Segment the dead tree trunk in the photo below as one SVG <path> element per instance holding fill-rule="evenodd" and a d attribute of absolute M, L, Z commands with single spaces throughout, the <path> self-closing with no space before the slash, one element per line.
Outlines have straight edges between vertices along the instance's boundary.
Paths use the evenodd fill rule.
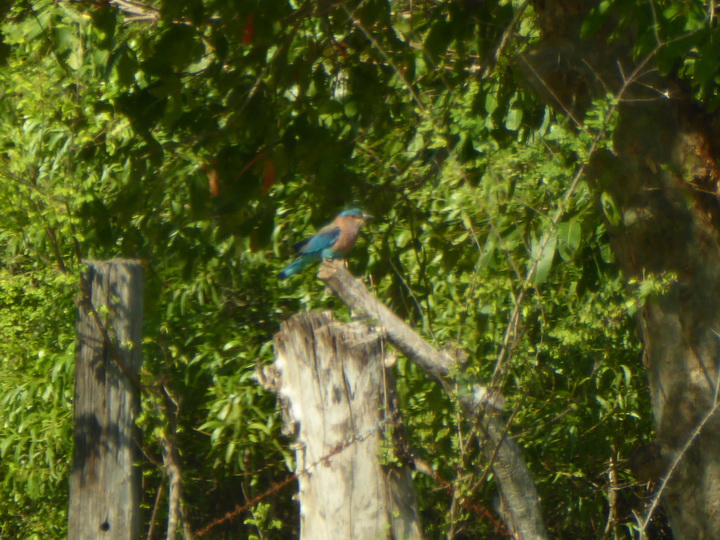
<path fill-rule="evenodd" d="M 138 408 L 137 374 L 141 361 L 142 291 L 142 268 L 139 263 L 121 260 L 104 262 L 89 262 L 87 271 L 82 278 L 83 299 L 80 304 L 77 327 L 76 375 L 74 413 L 74 446 L 73 467 L 70 479 L 69 537 L 75 540 L 118 539 L 136 540 L 139 534 L 140 475 L 133 465 L 137 458 L 134 438 L 135 420 Z"/>
<path fill-rule="evenodd" d="M 301 514 L 301 538 L 311 540 L 402 538 L 407 539 L 422 538 L 409 469 L 381 465 L 381 444 L 384 436 L 392 432 L 396 418 L 392 403 L 394 382 L 383 364 L 383 341 L 362 325 L 345 325 L 334 322 L 327 314 L 309 313 L 295 316 L 284 323 L 275 338 L 276 358 L 275 387 L 283 404 L 286 425 L 295 437 Z"/>

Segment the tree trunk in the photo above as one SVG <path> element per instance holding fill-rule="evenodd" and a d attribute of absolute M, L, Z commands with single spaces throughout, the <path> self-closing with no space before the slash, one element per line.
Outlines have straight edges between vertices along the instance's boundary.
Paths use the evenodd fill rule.
<path fill-rule="evenodd" d="M 682 103 L 671 102 L 640 106 L 624 106 L 615 137 L 616 155 L 599 155 L 595 167 L 601 180 L 609 172 L 615 180 L 606 188 L 617 204 L 623 219 L 619 226 L 608 224 L 616 257 L 626 276 L 640 281 L 655 276 L 671 278 L 667 291 L 658 298 L 650 299 L 637 316 L 639 333 L 644 345 L 644 362 L 647 366 L 657 435 L 669 480 L 663 496 L 664 507 L 669 514 L 674 537 L 687 539 L 720 538 L 720 425 L 715 409 L 717 404 L 720 315 L 720 251 L 716 226 L 717 200 L 709 201 L 707 195 L 694 190 L 693 183 L 697 181 L 696 171 L 688 170 L 685 160 L 695 162 L 700 158 L 695 141 L 708 145 L 685 118 Z M 706 423 L 699 433 L 694 433 L 702 421 Z M 709 163 L 707 173 L 718 174 Z M 668 469 L 679 459 L 673 470 Z M 683 178 L 693 178 L 689 184 Z"/>
<path fill-rule="evenodd" d="M 396 427 L 396 412 L 393 406 L 393 382 L 389 371 L 383 364 L 383 341 L 361 324 L 341 325 L 325 314 L 310 313 L 295 316 L 284 323 L 275 338 L 276 358 L 276 389 L 283 405 L 287 426 L 297 438 L 296 451 L 302 538 L 309 540 L 365 538 L 402 538 L 413 539 L 422 538 L 410 473 L 405 466 L 381 465 L 383 441 Z"/>
<path fill-rule="evenodd" d="M 619 120 L 613 134 L 612 151 L 597 151 L 592 159 L 590 175 L 603 198 L 618 210 L 604 213 L 616 259 L 629 281 L 665 276 L 669 283 L 665 293 L 648 300 L 637 316 L 638 330 L 645 347 L 644 358 L 648 373 L 658 441 L 663 454 L 666 483 L 662 499 L 676 539 L 720 539 L 720 423 L 716 412 L 720 353 L 720 257 L 718 182 L 718 127 L 670 81 L 662 79 L 653 68 L 655 59 L 649 58 L 643 65 L 633 64 L 629 54 L 633 46 L 627 41 L 609 45 L 601 33 L 583 41 L 578 35 L 587 7 L 598 2 L 543 1 L 535 3 L 545 31 L 543 42 L 524 58 L 530 79 L 546 99 L 563 112 L 580 120 L 591 99 L 604 97 L 609 90 L 619 97 Z"/>
<path fill-rule="evenodd" d="M 135 420 L 138 408 L 137 374 L 141 361 L 142 317 L 142 266 L 135 262 L 115 260 L 107 262 L 89 262 L 87 271 L 82 278 L 83 299 L 80 304 L 77 327 L 76 375 L 74 413 L 74 444 L 73 467 L 70 478 L 69 537 L 75 540 L 135 540 L 139 534 L 140 474 L 134 463 L 138 458 L 135 437 Z"/>

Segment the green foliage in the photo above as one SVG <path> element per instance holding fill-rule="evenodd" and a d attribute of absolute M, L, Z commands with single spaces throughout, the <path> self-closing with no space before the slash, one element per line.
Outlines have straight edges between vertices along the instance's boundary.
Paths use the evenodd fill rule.
<path fill-rule="evenodd" d="M 71 407 L 73 392 L 74 326 L 75 309 L 72 299 L 74 281 L 50 269 L 32 272 L 16 267 L 0 269 L 0 303 L 4 308 L 0 313 L 0 386 L 3 390 L 0 399 L 0 460 L 1 490 L 4 502 L 0 507 L 0 537 L 61 537 L 65 535 L 67 512 L 66 494 L 71 453 Z"/>
<path fill-rule="evenodd" d="M 700 0 L 648 2 L 641 0 L 602 0 L 592 10 L 583 23 L 582 33 L 586 36 L 605 34 L 609 43 L 621 42 L 625 46 L 631 46 L 635 57 L 640 60 L 649 58 L 656 62 L 661 74 L 679 78 L 690 87 L 695 97 L 710 110 L 716 110 L 720 104 L 717 88 L 720 72 L 715 58 L 720 29 L 713 22 L 718 13 L 713 13 L 714 6 Z M 664 91 L 656 88 L 656 95 Z"/>
<path fill-rule="evenodd" d="M 650 296 L 661 294 L 672 276 L 649 276 L 628 295 L 615 268 L 602 213 L 613 228 L 624 220 L 609 194 L 595 192 L 579 178 L 593 149 L 610 149 L 618 102 L 613 95 L 593 103 L 583 126 L 570 126 L 526 91 L 513 59 L 541 35 L 534 12 L 520 1 L 414 3 L 375 1 L 340 3 L 195 0 L 154 3 L 161 15 L 156 25 L 135 22 L 112 6 L 45 1 L 11 5 L 2 25 L 0 125 L 0 336 L 1 480 L 0 537 L 61 537 L 66 534 L 67 477 L 71 459 L 72 366 L 77 278 L 84 258 L 135 257 L 146 262 L 142 418 L 146 507 L 151 508 L 161 481 L 161 440 L 171 438 L 180 450 L 185 486 L 185 511 L 196 530 L 286 478 L 295 464 L 273 400 L 252 378 L 257 365 L 272 361 L 272 337 L 282 320 L 305 309 L 334 309 L 339 318 L 350 316 L 338 300 L 327 295 L 311 270 L 281 283 L 274 275 L 291 257 L 293 244 L 329 220 L 341 208 L 353 202 L 379 218 L 362 236 L 350 259 L 351 271 L 368 277 L 378 296 L 438 346 L 463 349 L 469 356 L 464 380 L 491 382 L 507 396 L 515 434 L 538 484 L 552 538 L 596 537 L 607 514 L 607 464 L 612 454 L 624 459 L 652 430 L 638 344 L 628 315 Z M 585 35 L 607 32 L 618 41 L 629 27 L 637 30 L 636 56 L 656 55 L 659 69 L 685 80 L 697 97 L 717 106 L 716 27 L 707 22 L 700 2 L 601 1 L 584 22 Z M 455 495 L 491 509 L 494 487 L 473 426 L 463 421 L 456 404 L 403 357 L 397 364 L 399 392 L 408 435 L 414 450 L 455 487 Z M 494 526 L 428 478 L 417 476 L 416 483 L 428 538 L 461 531 L 469 537 L 489 537 Z M 240 518 L 214 528 L 216 536 L 284 538 L 298 529 L 290 487 L 271 495 Z M 610 17 L 620 21 L 617 29 L 606 30 Z"/>

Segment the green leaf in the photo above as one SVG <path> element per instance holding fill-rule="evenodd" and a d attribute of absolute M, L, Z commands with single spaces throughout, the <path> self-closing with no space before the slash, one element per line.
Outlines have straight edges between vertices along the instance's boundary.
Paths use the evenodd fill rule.
<path fill-rule="evenodd" d="M 493 113 L 498 107 L 497 92 L 496 90 L 492 90 L 487 92 L 485 96 L 485 100 L 484 105 L 485 111 L 489 114 Z"/>
<path fill-rule="evenodd" d="M 602 209 L 609 223 L 614 227 L 619 227 L 622 222 L 622 216 L 613 198 L 609 193 L 605 191 L 601 193 L 600 200 Z"/>
<path fill-rule="evenodd" d="M 572 260 L 580 247 L 582 238 L 582 227 L 578 220 L 574 218 L 571 220 L 559 223 L 557 227 L 558 247 L 558 251 L 563 260 L 568 261 Z"/>
<path fill-rule="evenodd" d="M 554 232 L 548 234 L 547 238 L 543 238 L 534 245 L 532 250 L 533 262 L 537 261 L 536 270 L 533 277 L 533 284 L 538 286 L 545 282 L 551 270 L 557 243 L 557 234 Z M 544 241 L 544 246 L 542 245 Z"/>
<path fill-rule="evenodd" d="M 517 130 L 520 126 L 522 122 L 523 114 L 523 109 L 514 106 L 509 109 L 505 121 L 505 126 L 507 130 L 513 131 Z"/>

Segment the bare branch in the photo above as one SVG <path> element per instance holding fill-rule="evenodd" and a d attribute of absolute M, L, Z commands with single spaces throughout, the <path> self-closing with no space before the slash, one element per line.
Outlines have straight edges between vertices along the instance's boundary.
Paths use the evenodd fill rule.
<path fill-rule="evenodd" d="M 176 539 L 178 523 L 182 523 L 185 540 L 192 540 L 193 536 L 183 512 L 182 480 L 182 472 L 179 453 L 176 445 L 177 421 L 180 411 L 180 404 L 167 387 L 163 385 L 162 390 L 163 407 L 168 426 L 160 438 L 165 475 L 168 481 L 168 523 L 166 539 Z"/>
<path fill-rule="evenodd" d="M 156 524 L 160 503 L 164 490 L 165 475 L 163 475 L 157 491 L 153 508 L 151 516 L 150 521 L 149 529 L 147 535 L 146 540 L 152 540 L 154 535 Z"/>
<path fill-rule="evenodd" d="M 492 68 L 497 65 L 505 50 L 515 29 L 529 4 L 529 0 L 525 0 L 521 6 L 516 9 L 514 17 L 504 31 L 500 42 L 493 55 L 491 63 L 485 66 L 482 73 L 483 78 L 487 76 Z"/>
<path fill-rule="evenodd" d="M 177 450 L 166 436 L 161 437 L 163 459 L 167 475 L 169 485 L 168 508 L 168 515 L 167 538 L 172 539 L 176 538 L 178 524 L 181 520 L 181 495 L 182 491 L 181 474 L 181 470 L 178 461 Z"/>
<path fill-rule="evenodd" d="M 617 447 L 615 443 L 612 444 L 608 470 L 608 479 L 609 483 L 608 488 L 608 519 L 603 534 L 603 538 L 608 538 L 612 531 L 614 539 L 619 537 L 618 525 L 619 521 L 618 514 L 618 498 L 619 484 L 618 480 Z"/>

